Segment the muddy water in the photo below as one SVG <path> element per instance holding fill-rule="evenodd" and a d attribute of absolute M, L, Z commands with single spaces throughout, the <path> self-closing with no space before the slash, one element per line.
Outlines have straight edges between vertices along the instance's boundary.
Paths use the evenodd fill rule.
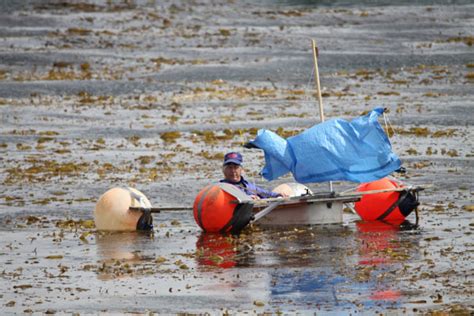
<path fill-rule="evenodd" d="M 207 1 L 94 1 L 86 2 L 26 1 L 0 1 L 0 167 L 0 223 L 1 301 L 3 313 L 128 313 L 322 312 L 326 314 L 456 312 L 460 314 L 472 314 L 473 270 L 473 90 L 474 77 L 473 30 L 474 7 L 470 1 L 405 1 L 393 6 L 390 2 Z M 326 117 L 352 118 L 379 105 L 388 108 L 393 131 L 392 144 L 408 171 L 400 179 L 408 183 L 432 186 L 421 194 L 420 225 L 415 227 L 413 214 L 403 226 L 360 222 L 355 214 L 344 214 L 344 225 L 272 229 L 250 228 L 238 238 L 202 234 L 189 212 L 156 213 L 153 234 L 96 232 L 91 221 L 95 200 L 110 187 L 130 185 L 143 191 L 155 206 L 190 206 L 199 189 L 221 177 L 220 164 L 225 150 L 243 151 L 248 177 L 268 188 L 291 180 L 290 176 L 268 184 L 257 175 L 263 164 L 262 153 L 240 147 L 261 128 L 269 128 L 289 137 L 319 121 L 312 79 L 311 37 L 317 39 L 320 50 L 319 62 Z M 336 190 L 345 190 L 355 185 L 348 183 L 335 183 Z M 326 185 L 310 184 L 313 191 L 326 191 Z"/>

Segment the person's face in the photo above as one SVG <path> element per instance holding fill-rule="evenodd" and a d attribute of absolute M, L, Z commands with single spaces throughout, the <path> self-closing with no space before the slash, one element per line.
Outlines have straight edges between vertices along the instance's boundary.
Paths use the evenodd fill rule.
<path fill-rule="evenodd" d="M 232 164 L 228 164 L 223 167 L 223 171 L 225 179 L 232 182 L 238 182 L 240 181 L 243 169 L 241 166 L 234 164 L 230 163 Z"/>

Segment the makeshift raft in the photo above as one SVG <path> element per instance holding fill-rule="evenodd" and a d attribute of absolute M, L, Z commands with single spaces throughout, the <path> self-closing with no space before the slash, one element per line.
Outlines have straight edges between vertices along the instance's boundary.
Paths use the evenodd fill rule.
<path fill-rule="evenodd" d="M 394 185 L 383 189 L 337 193 L 313 193 L 303 185 L 295 183 L 284 184 L 284 186 L 298 187 L 289 198 L 274 198 L 255 200 L 244 193 L 238 188 L 226 183 L 219 183 L 205 187 L 198 195 L 195 200 L 193 209 L 196 222 L 204 231 L 215 232 L 226 232 L 237 233 L 250 223 L 256 223 L 263 226 L 310 225 L 329 224 L 343 224 L 343 212 L 345 207 L 354 210 L 351 203 L 358 203 L 365 196 L 372 196 L 368 202 L 375 207 L 376 211 L 370 210 L 370 215 L 377 213 L 377 219 L 398 220 L 404 220 L 418 205 L 417 192 L 424 189 L 418 186 L 402 186 L 396 187 L 391 180 L 384 178 L 379 181 L 385 185 Z M 367 210 L 367 203 L 364 203 L 359 215 Z M 302 188 L 306 188 L 305 192 L 301 193 Z M 278 186 L 274 191 L 280 191 Z"/>
<path fill-rule="evenodd" d="M 282 226 L 336 224 L 342 224 L 344 209 L 348 208 L 356 212 L 365 220 L 386 220 L 390 221 L 403 220 L 415 209 L 416 220 L 418 224 L 418 214 L 416 210 L 418 203 L 417 193 L 425 188 L 418 186 L 403 186 L 372 190 L 336 193 L 332 192 L 323 192 L 313 193 L 303 185 L 295 183 L 288 183 L 275 188 L 275 192 L 282 192 L 282 186 L 290 197 L 254 200 L 235 186 L 225 183 L 217 183 L 205 187 L 196 197 L 193 207 L 153 208 L 141 191 L 131 188 L 113 188 L 102 195 L 97 204 L 94 212 L 96 225 L 99 230 L 152 230 L 152 213 L 158 213 L 162 211 L 173 211 L 192 210 L 197 224 L 206 232 L 238 233 L 249 224 L 253 223 L 264 226 Z M 381 182 L 392 183 L 392 180 L 382 179 Z M 365 217 L 364 211 L 370 216 L 377 216 L 372 218 Z M 358 202 L 363 207 L 355 210 L 353 206 L 357 209 Z M 373 210 L 367 205 L 367 201 L 372 204 Z M 361 201 L 369 196 L 369 200 Z"/>

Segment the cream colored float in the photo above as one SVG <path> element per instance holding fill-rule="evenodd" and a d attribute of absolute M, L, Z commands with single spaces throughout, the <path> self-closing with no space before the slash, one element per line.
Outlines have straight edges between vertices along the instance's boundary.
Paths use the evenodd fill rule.
<path fill-rule="evenodd" d="M 284 194 L 285 194 L 290 197 L 301 196 L 313 194 L 311 190 L 309 188 L 302 184 L 298 183 L 284 183 L 274 188 L 272 191 L 277 193 Z"/>
<path fill-rule="evenodd" d="M 121 188 L 117 187 L 109 190 L 100 197 L 95 207 L 94 216 L 95 225 L 98 230 L 117 231 L 124 231 L 147 230 L 152 229 L 152 218 L 150 210 L 152 207 L 150 202 L 146 196 L 141 192 L 133 188 Z M 139 210 L 132 210 L 133 207 L 141 209 Z"/>

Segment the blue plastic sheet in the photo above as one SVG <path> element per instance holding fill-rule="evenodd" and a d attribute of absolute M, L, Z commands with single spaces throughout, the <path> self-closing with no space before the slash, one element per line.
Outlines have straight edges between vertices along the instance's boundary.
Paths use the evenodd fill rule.
<path fill-rule="evenodd" d="M 392 150 L 390 142 L 378 121 L 378 117 L 383 113 L 383 108 L 377 108 L 363 116 L 355 119 L 350 122 L 342 119 L 333 119 L 316 125 L 298 135 L 285 139 L 268 130 L 259 130 L 257 137 L 250 143 L 265 151 L 265 165 L 261 173 L 265 179 L 272 180 L 291 172 L 296 181 L 303 183 L 343 180 L 358 182 L 370 182 L 384 177 L 401 167 L 401 160 Z"/>

